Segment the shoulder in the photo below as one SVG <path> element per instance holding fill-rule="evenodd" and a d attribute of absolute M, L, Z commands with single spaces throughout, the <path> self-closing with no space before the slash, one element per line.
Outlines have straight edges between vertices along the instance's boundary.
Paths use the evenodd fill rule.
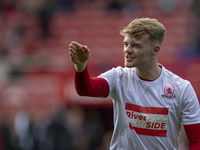
<path fill-rule="evenodd" d="M 189 95 L 187 94 L 193 92 L 193 88 L 191 84 L 188 80 L 184 79 L 176 74 L 164 68 L 163 73 L 163 79 L 164 85 L 166 88 L 169 87 L 173 87 L 175 91 L 175 92 L 180 99 L 182 99 L 182 96 L 185 95 Z"/>
<path fill-rule="evenodd" d="M 164 71 L 163 69 L 163 75 L 166 81 L 167 79 L 169 82 L 173 82 L 175 85 L 180 86 L 186 86 L 190 85 L 190 82 L 188 80 L 184 79 L 176 74 L 170 71 L 163 67 Z"/>
<path fill-rule="evenodd" d="M 180 108 L 181 108 L 188 105 L 192 100 L 194 104 L 195 103 L 197 103 L 194 101 L 197 101 L 196 94 L 191 84 L 188 80 L 186 80 L 179 76 L 164 68 L 163 72 L 163 76 L 164 90 L 166 94 L 167 90 L 167 89 L 171 88 L 173 90 L 173 94 L 176 98 L 178 101 Z"/>
<path fill-rule="evenodd" d="M 118 66 L 118 67 L 110 69 L 113 71 L 113 72 L 119 75 L 124 75 L 131 74 L 135 72 L 135 68 L 130 68 Z"/>
<path fill-rule="evenodd" d="M 128 68 L 119 66 L 115 68 L 112 68 L 112 69 L 105 72 L 100 75 L 99 77 L 103 77 L 104 78 L 108 81 L 108 80 L 113 81 L 114 81 L 118 82 L 122 80 L 126 80 L 130 78 L 133 78 L 135 70 L 135 68 Z"/>

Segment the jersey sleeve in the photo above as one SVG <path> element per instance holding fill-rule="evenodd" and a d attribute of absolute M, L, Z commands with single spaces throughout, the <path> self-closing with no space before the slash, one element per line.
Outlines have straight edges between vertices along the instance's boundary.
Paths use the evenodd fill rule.
<path fill-rule="evenodd" d="M 184 125 L 188 125 L 200 123 L 200 107 L 198 99 L 194 90 L 191 84 L 189 83 L 187 87 L 185 89 L 183 93 L 182 100 L 182 112 L 181 110 L 182 116 L 182 122 Z"/>
<path fill-rule="evenodd" d="M 74 78 L 75 86 L 77 93 L 81 96 L 101 97 L 107 97 L 109 92 L 109 86 L 106 80 L 102 78 L 91 78 L 88 71 L 87 66 L 83 72 L 78 72 L 74 71 Z"/>
<path fill-rule="evenodd" d="M 104 73 L 103 73 L 99 76 L 97 76 L 103 78 L 108 82 L 109 86 L 109 94 L 108 96 L 112 98 L 114 98 L 115 95 L 116 97 L 116 89 L 115 87 L 117 86 L 117 82 L 119 83 L 118 79 L 119 80 L 120 79 L 118 75 L 119 75 L 120 71 L 119 70 L 121 69 L 117 68 L 114 68 L 110 70 Z"/>
<path fill-rule="evenodd" d="M 190 125 L 184 125 L 184 128 L 189 141 L 190 149 L 191 150 L 198 150 L 200 147 L 200 132 L 199 127 L 200 129 L 200 124 L 194 124 Z"/>

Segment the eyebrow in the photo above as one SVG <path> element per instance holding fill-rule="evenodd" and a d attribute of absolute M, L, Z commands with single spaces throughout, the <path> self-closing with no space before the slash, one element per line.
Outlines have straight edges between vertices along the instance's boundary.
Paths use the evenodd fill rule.
<path fill-rule="evenodd" d="M 142 46 L 142 44 L 138 43 L 133 43 L 130 45 L 138 46 Z"/>
<path fill-rule="evenodd" d="M 140 43 L 134 42 L 129 44 L 131 44 L 131 46 L 142 46 L 142 44 Z M 123 41 L 124 45 L 125 44 L 129 43 L 127 41 Z"/>

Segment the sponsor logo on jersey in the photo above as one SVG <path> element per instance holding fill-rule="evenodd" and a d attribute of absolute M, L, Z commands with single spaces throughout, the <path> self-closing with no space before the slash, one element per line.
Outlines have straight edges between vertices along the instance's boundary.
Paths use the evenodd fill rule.
<path fill-rule="evenodd" d="M 128 103 L 127 102 L 125 109 L 126 109 L 126 113 L 129 119 L 129 125 L 130 129 L 135 130 L 136 133 L 138 134 L 150 136 L 163 136 L 163 137 L 167 136 L 167 130 L 168 112 L 168 108 L 154 107 L 144 107 Z"/>
<path fill-rule="evenodd" d="M 160 95 L 164 98 L 165 97 L 169 99 L 175 98 L 174 92 L 175 88 L 176 87 L 171 86 L 164 86 L 164 94 Z"/>

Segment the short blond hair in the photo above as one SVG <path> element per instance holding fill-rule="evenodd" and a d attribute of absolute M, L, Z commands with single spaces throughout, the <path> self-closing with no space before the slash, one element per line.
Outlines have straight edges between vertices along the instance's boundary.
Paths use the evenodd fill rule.
<path fill-rule="evenodd" d="M 120 31 L 120 34 L 124 36 L 128 34 L 129 35 L 132 37 L 139 38 L 144 34 L 148 34 L 151 42 L 155 42 L 160 45 L 161 45 L 164 40 L 165 34 L 165 28 L 163 24 L 159 22 L 158 21 L 157 19 L 145 18 L 138 18 L 140 19 L 135 19 L 131 22 L 129 23 L 127 27 L 126 27 Z"/>

